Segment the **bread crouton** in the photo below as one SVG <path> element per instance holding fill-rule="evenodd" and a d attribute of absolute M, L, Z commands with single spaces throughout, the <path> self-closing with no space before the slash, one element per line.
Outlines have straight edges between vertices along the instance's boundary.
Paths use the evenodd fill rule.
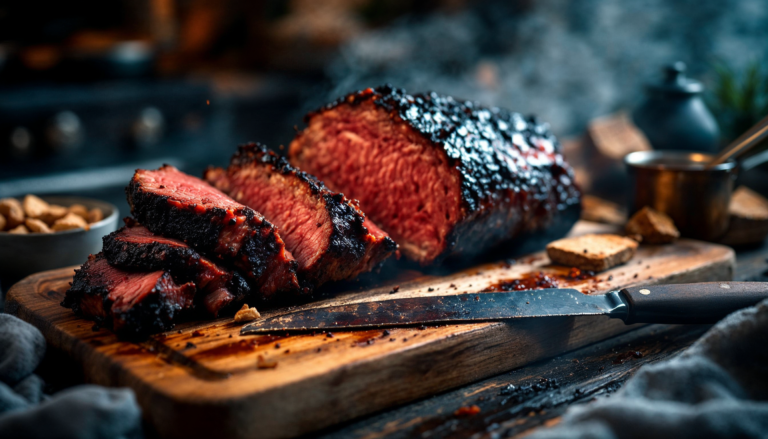
<path fill-rule="evenodd" d="M 622 236 L 606 234 L 590 234 L 577 237 L 566 238 L 552 242 L 546 248 L 548 256 L 554 263 L 591 271 L 599 272 L 624 263 L 632 258 L 638 246 L 636 241 Z"/>
<path fill-rule="evenodd" d="M 624 228 L 629 235 L 641 235 L 643 244 L 663 244 L 670 243 L 676 240 L 680 235 L 671 218 L 665 214 L 646 206 L 633 215 Z"/>

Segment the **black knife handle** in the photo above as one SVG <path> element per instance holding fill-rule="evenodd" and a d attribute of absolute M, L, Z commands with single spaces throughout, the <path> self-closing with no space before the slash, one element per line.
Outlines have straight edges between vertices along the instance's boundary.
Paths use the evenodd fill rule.
<path fill-rule="evenodd" d="M 631 287 L 621 290 L 620 294 L 628 305 L 628 313 L 624 320 L 626 324 L 644 323 L 691 324 L 714 323 L 736 310 L 755 305 L 762 300 L 768 298 L 768 282 L 710 282 L 708 283 L 660 285 Z"/>

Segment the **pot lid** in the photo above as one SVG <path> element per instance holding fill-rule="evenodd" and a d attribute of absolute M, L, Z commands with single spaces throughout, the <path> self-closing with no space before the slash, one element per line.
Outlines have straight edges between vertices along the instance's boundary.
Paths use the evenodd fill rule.
<path fill-rule="evenodd" d="M 685 75 L 686 67 L 685 63 L 678 61 L 663 68 L 664 79 L 660 82 L 650 84 L 646 87 L 651 91 L 656 92 L 676 94 L 697 94 L 702 92 L 704 88 L 701 82 L 694 79 L 689 78 Z"/>

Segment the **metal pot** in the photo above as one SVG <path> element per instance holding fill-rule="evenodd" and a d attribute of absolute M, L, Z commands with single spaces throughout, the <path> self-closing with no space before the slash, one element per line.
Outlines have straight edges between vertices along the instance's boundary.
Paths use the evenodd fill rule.
<path fill-rule="evenodd" d="M 716 241 L 724 235 L 729 225 L 728 209 L 736 178 L 740 168 L 744 170 L 765 160 L 768 156 L 764 157 L 760 160 L 751 160 L 748 166 L 741 166 L 733 159 L 707 170 L 706 165 L 714 157 L 708 154 L 674 151 L 642 151 L 629 154 L 624 158 L 630 177 L 629 207 L 630 215 L 647 205 L 670 216 L 683 236 L 710 241 Z"/>

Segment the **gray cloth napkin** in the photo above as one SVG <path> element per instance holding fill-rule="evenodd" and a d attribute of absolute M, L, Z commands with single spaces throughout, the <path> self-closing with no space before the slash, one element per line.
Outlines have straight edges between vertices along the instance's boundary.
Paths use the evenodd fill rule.
<path fill-rule="evenodd" d="M 643 366 L 612 398 L 603 398 L 587 405 L 570 408 L 555 427 L 538 430 L 528 437 L 532 439 L 573 438 L 588 439 L 673 438 L 768 438 L 768 299 L 754 307 L 737 312 L 722 320 L 686 351 L 673 359 L 656 364 Z"/>
<path fill-rule="evenodd" d="M 41 333 L 33 326 L 11 315 L 0 314 L 0 438 L 73 438 L 82 439 L 117 438 L 133 439 L 142 437 L 141 413 L 131 389 L 113 389 L 90 385 L 77 386 L 49 396 L 43 395 L 43 381 L 33 373 L 45 354 L 45 341 Z"/>

